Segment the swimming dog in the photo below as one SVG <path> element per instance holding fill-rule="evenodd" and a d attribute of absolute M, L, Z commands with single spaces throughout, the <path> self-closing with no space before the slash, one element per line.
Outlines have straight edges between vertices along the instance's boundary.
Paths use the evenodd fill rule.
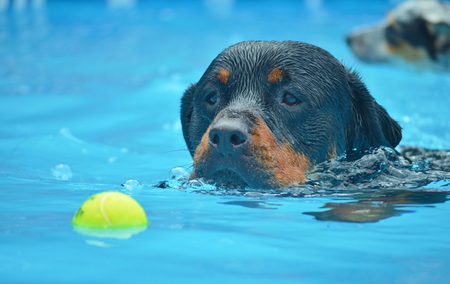
<path fill-rule="evenodd" d="M 428 69 L 444 71 L 450 71 L 450 5 L 443 2 L 431 0 L 417 0 L 404 2 L 388 13 L 387 18 L 380 24 L 376 26 L 360 29 L 347 35 L 347 42 L 352 51 L 360 60 L 371 63 L 407 63 L 419 69 Z"/>
<path fill-rule="evenodd" d="M 344 66 L 324 49 L 306 43 L 291 41 L 278 42 L 272 41 L 248 41 L 236 44 L 226 49 L 215 58 L 198 82 L 188 87 L 181 100 L 181 115 L 182 129 L 185 141 L 194 161 L 191 179 L 202 179 L 219 187 L 236 188 L 283 188 L 302 183 L 306 180 L 306 173 L 318 163 L 357 149 L 361 150 L 380 146 L 395 147 L 401 139 L 401 128 L 375 100 L 357 74 Z"/>

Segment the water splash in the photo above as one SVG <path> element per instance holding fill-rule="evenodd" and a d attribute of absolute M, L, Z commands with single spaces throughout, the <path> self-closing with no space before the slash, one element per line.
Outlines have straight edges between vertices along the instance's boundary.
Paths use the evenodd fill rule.
<path fill-rule="evenodd" d="M 142 188 L 143 186 L 138 180 L 132 179 L 130 179 L 126 181 L 122 184 L 122 186 L 131 191 L 133 190 L 137 190 Z"/>
<path fill-rule="evenodd" d="M 218 188 L 214 185 L 208 184 L 200 180 L 194 179 L 189 181 L 190 173 L 183 167 L 176 167 L 171 169 L 169 173 L 169 177 L 168 181 L 163 182 L 157 187 L 163 187 L 163 188 L 167 187 L 176 189 L 184 191 L 193 191 L 193 192 L 201 190 L 209 191 L 211 190 L 215 190 Z"/>
<path fill-rule="evenodd" d="M 358 189 L 406 189 L 421 188 L 433 182 L 441 180 L 450 180 L 450 160 L 447 152 L 443 151 L 439 154 L 433 150 L 424 150 L 419 153 L 416 151 L 411 152 L 412 147 L 402 148 L 402 155 L 389 147 L 382 147 L 371 149 L 358 154 L 362 156 L 357 159 L 350 158 L 346 156 L 340 157 L 337 159 L 324 162 L 316 166 L 314 170 L 307 175 L 308 181 L 300 187 L 325 188 Z"/>
<path fill-rule="evenodd" d="M 258 197 L 267 196 L 290 197 L 337 196 L 348 196 L 380 189 L 389 190 L 450 190 L 450 151 L 432 150 L 414 147 L 401 147 L 402 154 L 388 147 L 381 147 L 363 151 L 355 151 L 341 156 L 333 160 L 329 160 L 319 164 L 307 174 L 307 181 L 303 184 L 293 184 L 288 188 L 281 190 L 272 189 L 268 190 L 252 189 L 226 189 L 205 183 L 201 180 L 189 180 L 189 172 L 183 167 L 173 168 L 170 172 L 168 181 L 163 182 L 157 186 L 172 188 L 185 191 L 211 195 L 232 195 Z"/>
<path fill-rule="evenodd" d="M 73 176 L 72 170 L 71 169 L 68 165 L 64 164 L 59 164 L 54 167 L 51 170 L 53 177 L 58 180 L 66 181 L 70 180 Z"/>
<path fill-rule="evenodd" d="M 168 186 L 172 188 L 177 188 L 177 189 L 181 188 L 188 182 L 189 178 L 189 174 L 185 168 L 181 167 L 175 167 L 170 170 L 169 175 Z"/>

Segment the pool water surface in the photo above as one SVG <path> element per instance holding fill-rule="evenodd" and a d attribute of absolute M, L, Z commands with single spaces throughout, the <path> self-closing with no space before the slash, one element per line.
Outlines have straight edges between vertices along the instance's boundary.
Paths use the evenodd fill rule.
<path fill-rule="evenodd" d="M 224 0 L 186 1 L 0 1 L 0 283 L 232 283 L 448 283 L 450 276 L 450 239 L 449 204 L 450 163 L 438 170 L 419 158 L 405 177 L 387 149 L 376 149 L 369 158 L 381 155 L 385 161 L 374 171 L 383 175 L 382 179 L 358 173 L 359 180 L 339 180 L 342 169 L 325 163 L 319 169 L 328 176 L 327 181 L 310 183 L 301 188 L 282 191 L 224 190 L 205 185 L 187 185 L 185 177 L 191 169 L 192 160 L 183 140 L 179 118 L 180 98 L 186 88 L 199 79 L 213 58 L 229 45 L 245 40 L 298 40 L 317 45 L 327 50 L 346 65 L 358 71 L 374 97 L 404 129 L 401 147 L 412 146 L 440 150 L 450 150 L 449 90 L 450 74 L 413 70 L 404 66 L 370 65 L 358 61 L 346 45 L 344 36 L 358 26 L 376 23 L 399 1 L 240 1 Z M 73 230 L 71 220 L 76 211 L 89 196 L 107 190 L 116 190 L 130 195 L 142 205 L 150 222 L 147 230 L 124 239 L 83 235 Z M 403 181 L 385 178 L 403 176 Z M 347 163 L 348 170 L 357 166 Z"/>

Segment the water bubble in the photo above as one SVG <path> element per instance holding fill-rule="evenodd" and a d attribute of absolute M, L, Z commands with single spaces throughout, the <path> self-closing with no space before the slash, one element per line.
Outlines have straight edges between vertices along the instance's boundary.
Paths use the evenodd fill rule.
<path fill-rule="evenodd" d="M 192 179 L 194 180 L 190 180 L 187 184 L 187 188 L 185 189 L 195 191 L 197 190 L 208 191 L 213 191 L 218 189 L 216 185 L 206 183 L 202 180 Z"/>
<path fill-rule="evenodd" d="M 182 167 L 174 167 L 169 173 L 169 179 L 168 183 L 169 187 L 174 188 L 180 188 L 188 181 L 189 177 L 189 173 Z"/>
<path fill-rule="evenodd" d="M 58 180 L 61 180 L 66 181 L 72 178 L 73 174 L 71 169 L 68 165 L 64 164 L 60 164 L 51 169 L 53 177 Z"/>
<path fill-rule="evenodd" d="M 126 181 L 121 185 L 123 186 L 127 189 L 130 190 L 134 190 L 142 188 L 142 184 L 137 180 L 133 179 L 130 179 Z"/>
<path fill-rule="evenodd" d="M 195 179 L 189 180 L 190 174 L 185 168 L 181 167 L 174 167 L 169 173 L 169 180 L 165 183 L 167 187 L 180 190 L 190 192 L 205 191 L 212 191 L 218 189 L 214 184 L 210 184 L 206 183 L 201 179 Z"/>
<path fill-rule="evenodd" d="M 204 184 L 201 180 L 193 179 L 188 182 L 188 186 L 195 189 L 203 189 L 204 185 Z"/>

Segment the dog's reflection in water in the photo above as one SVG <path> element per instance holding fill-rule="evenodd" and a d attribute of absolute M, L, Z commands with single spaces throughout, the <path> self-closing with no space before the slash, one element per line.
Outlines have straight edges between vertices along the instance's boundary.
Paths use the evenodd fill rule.
<path fill-rule="evenodd" d="M 355 198 L 355 201 L 346 203 L 331 202 L 326 204 L 321 208 L 328 208 L 331 210 L 316 212 L 305 212 L 305 214 L 314 216 L 317 220 L 322 221 L 359 222 L 357 223 L 375 222 L 392 217 L 401 215 L 405 213 L 411 213 L 415 211 L 402 209 L 402 207 L 420 205 L 443 203 L 448 200 L 449 192 L 421 191 L 393 190 L 391 191 L 382 191 L 374 193 L 364 194 Z"/>
<path fill-rule="evenodd" d="M 382 190 L 375 192 L 363 193 L 353 196 L 354 201 L 346 202 L 330 202 L 321 207 L 330 210 L 313 212 L 304 212 L 303 214 L 314 216 L 317 221 L 330 221 L 359 223 L 376 222 L 380 220 L 401 215 L 405 213 L 411 213 L 415 210 L 406 209 L 402 209 L 404 206 L 410 208 L 416 205 L 428 205 L 432 206 L 439 203 L 444 203 L 449 199 L 450 191 L 419 191 L 397 190 Z M 276 209 L 282 204 L 278 204 L 261 201 L 240 200 L 242 201 L 233 201 L 223 202 L 219 204 L 236 205 L 256 209 Z"/>

